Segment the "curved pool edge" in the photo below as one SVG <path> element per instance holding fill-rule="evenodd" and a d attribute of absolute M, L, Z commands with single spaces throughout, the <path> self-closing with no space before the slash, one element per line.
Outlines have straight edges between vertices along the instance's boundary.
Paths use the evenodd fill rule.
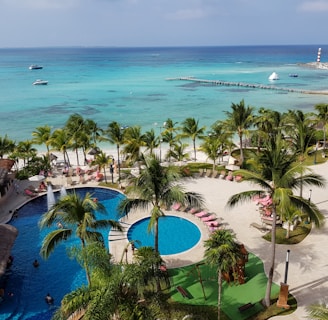
<path fill-rule="evenodd" d="M 193 215 L 189 213 L 176 211 L 166 211 L 165 214 L 167 216 L 174 216 L 183 218 L 189 221 L 194 224 L 199 228 L 200 232 L 200 238 L 196 245 L 189 249 L 180 253 L 168 255 L 161 255 L 168 268 L 176 268 L 190 265 L 194 264 L 203 260 L 204 256 L 204 241 L 208 239 L 209 233 L 207 226 L 199 219 Z M 143 219 L 150 217 L 149 214 L 145 214 L 144 211 L 137 210 L 132 213 L 129 213 L 129 215 L 120 219 L 120 221 L 128 226 L 122 235 L 121 239 L 109 242 L 110 253 L 111 253 L 115 262 L 120 262 L 123 252 L 127 247 L 129 242 L 127 236 L 128 229 L 135 223 Z M 133 258 L 132 250 L 128 250 L 127 254 L 127 258 L 128 262 L 132 262 Z M 111 235 L 113 231 L 110 231 L 109 238 L 110 240 Z"/>

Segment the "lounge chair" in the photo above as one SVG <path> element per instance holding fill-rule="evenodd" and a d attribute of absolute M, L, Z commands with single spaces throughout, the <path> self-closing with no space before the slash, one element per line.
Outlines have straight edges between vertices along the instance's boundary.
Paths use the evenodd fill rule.
<path fill-rule="evenodd" d="M 196 218 L 197 217 L 200 218 L 204 217 L 208 215 L 208 212 L 204 211 L 199 211 L 201 212 L 195 213 Z"/>
<path fill-rule="evenodd" d="M 218 218 L 216 216 L 212 214 L 213 215 L 202 217 L 201 216 L 201 220 L 204 222 L 217 220 L 216 219 Z"/>
<path fill-rule="evenodd" d="M 207 169 L 206 173 L 206 177 L 211 177 L 212 173 L 213 173 L 212 170 Z"/>
<path fill-rule="evenodd" d="M 28 196 L 32 197 L 36 197 L 38 194 L 38 193 L 27 188 L 25 190 L 24 188 L 24 193 Z"/>
<path fill-rule="evenodd" d="M 220 223 L 218 222 L 220 221 L 204 221 L 205 224 L 210 227 L 218 227 Z"/>
<path fill-rule="evenodd" d="M 182 287 L 181 286 L 177 286 L 176 288 L 179 293 L 185 298 L 189 298 L 189 295 L 186 290 Z"/>
<path fill-rule="evenodd" d="M 219 174 L 217 170 L 214 170 L 211 177 L 213 178 L 217 178 Z"/>
<path fill-rule="evenodd" d="M 198 208 L 192 208 L 188 211 L 188 213 L 194 214 L 200 211 Z"/>
<path fill-rule="evenodd" d="M 207 172 L 203 169 L 199 169 L 199 177 L 204 177 L 206 173 Z"/>
<path fill-rule="evenodd" d="M 171 210 L 176 210 L 176 211 L 180 209 L 181 207 L 181 203 L 174 203 L 171 208 L 173 209 Z"/>

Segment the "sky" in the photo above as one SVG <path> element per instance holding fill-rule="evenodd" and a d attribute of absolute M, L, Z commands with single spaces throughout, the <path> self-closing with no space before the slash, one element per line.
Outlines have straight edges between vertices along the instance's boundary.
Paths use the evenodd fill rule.
<path fill-rule="evenodd" d="M 328 14 L 328 0 L 0 0 L 0 47 L 38 47 L 61 46 L 95 46 L 118 47 L 197 46 L 260 45 L 328 44 L 327 20 Z"/>

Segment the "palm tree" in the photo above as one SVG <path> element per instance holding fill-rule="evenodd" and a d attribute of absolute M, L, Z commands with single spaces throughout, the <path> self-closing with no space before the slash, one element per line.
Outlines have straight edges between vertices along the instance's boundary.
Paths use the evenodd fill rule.
<path fill-rule="evenodd" d="M 258 130 L 252 134 L 257 138 L 257 143 L 258 153 L 260 152 L 261 148 L 266 140 L 271 136 L 277 134 L 277 130 L 281 130 L 281 118 L 282 116 L 280 112 L 269 109 L 261 108 L 258 110 L 258 114 L 254 118 L 254 125 Z"/>
<path fill-rule="evenodd" d="M 138 162 L 138 165 L 140 169 L 140 165 L 139 161 L 141 160 L 141 147 L 145 146 L 146 144 L 144 138 L 144 136 L 141 131 L 141 127 L 139 126 L 134 126 L 126 129 L 124 143 L 125 143 L 124 152 L 127 156 L 127 159 L 133 163 Z"/>
<path fill-rule="evenodd" d="M 102 151 L 95 156 L 95 160 L 91 163 L 94 165 L 97 165 L 99 169 L 99 171 L 103 170 L 104 178 L 105 178 L 105 182 L 107 183 L 106 172 L 106 166 L 108 166 L 111 162 L 111 158 L 110 158 Z"/>
<path fill-rule="evenodd" d="M 254 108 L 249 106 L 246 107 L 244 100 L 241 100 L 239 104 L 232 103 L 231 108 L 232 112 L 226 111 L 226 115 L 228 116 L 227 123 L 233 131 L 237 132 L 239 138 L 240 152 L 240 161 L 242 165 L 244 161 L 243 146 L 243 138 L 246 133 L 253 123 L 253 112 Z"/>
<path fill-rule="evenodd" d="M 24 165 L 25 168 L 26 162 L 30 159 L 36 156 L 37 155 L 37 151 L 34 147 L 33 149 L 33 143 L 31 140 L 27 140 L 25 141 L 20 141 L 17 145 L 15 149 L 15 155 L 19 158 L 23 159 Z"/>
<path fill-rule="evenodd" d="M 145 168 L 141 170 L 139 177 L 130 177 L 131 186 L 127 188 L 126 192 L 127 196 L 119 205 L 119 211 L 123 214 L 129 213 L 131 209 L 135 209 L 150 210 L 150 222 L 148 228 L 149 231 L 154 229 L 154 250 L 159 253 L 158 242 L 159 235 L 158 232 L 158 222 L 160 217 L 164 216 L 164 208 L 168 208 L 175 202 L 179 202 L 186 205 L 190 205 L 198 207 L 202 207 L 203 199 L 201 195 L 193 192 L 186 192 L 179 182 L 181 175 L 178 168 L 174 166 L 163 167 L 157 157 L 147 157 L 145 160 Z"/>
<path fill-rule="evenodd" d="M 137 302 L 143 298 L 144 286 L 143 279 L 146 271 L 138 264 L 132 264 L 121 266 L 113 264 L 110 256 L 104 246 L 96 242 L 94 242 L 81 249 L 75 248 L 68 253 L 77 260 L 83 268 L 87 262 L 91 274 L 92 282 L 92 286 L 84 286 L 79 288 L 64 296 L 59 309 L 57 309 L 54 319 L 59 320 L 81 318 L 88 320 L 119 319 L 154 319 L 155 317 L 147 307 Z"/>
<path fill-rule="evenodd" d="M 326 129 L 328 122 L 328 104 L 324 103 L 320 103 L 322 104 L 316 104 L 314 107 L 314 109 L 318 112 L 317 117 L 317 122 L 322 125 L 323 133 L 323 149 L 325 153 L 326 145 Z"/>
<path fill-rule="evenodd" d="M 174 145 L 179 139 L 177 135 L 176 136 L 176 132 L 178 129 L 176 126 L 177 122 L 173 122 L 173 120 L 169 118 L 163 124 L 165 129 L 161 134 L 161 135 L 163 142 L 165 142 L 169 144 L 169 150 L 168 155 L 172 149 Z M 169 160 L 170 162 L 170 157 Z"/>
<path fill-rule="evenodd" d="M 171 158 L 175 159 L 177 161 L 189 160 L 189 153 L 185 151 L 188 146 L 188 144 L 185 144 L 180 141 L 179 141 L 175 143 L 174 143 L 172 149 L 168 151 L 168 157 Z"/>
<path fill-rule="evenodd" d="M 10 153 L 14 151 L 15 147 L 15 142 L 9 138 L 8 137 L 6 134 L 3 138 L 1 136 L 0 139 L 0 158 L 3 159 L 3 157 L 5 154 L 9 155 Z"/>
<path fill-rule="evenodd" d="M 221 306 L 222 284 L 222 274 L 225 272 L 229 273 L 231 269 L 237 264 L 237 262 L 241 256 L 240 246 L 236 243 L 235 237 L 230 230 L 216 230 L 215 232 L 211 233 L 210 238 L 204 242 L 205 250 L 205 255 L 204 253 L 205 263 L 217 268 L 218 282 L 218 320 L 220 320 Z"/>
<path fill-rule="evenodd" d="M 35 131 L 32 132 L 33 140 L 32 140 L 34 144 L 40 145 L 44 144 L 46 147 L 47 153 L 46 157 L 47 156 L 49 164 L 50 166 L 50 155 L 51 135 L 51 128 L 49 125 L 45 125 L 36 128 Z"/>
<path fill-rule="evenodd" d="M 267 141 L 266 147 L 259 156 L 256 167 L 254 166 L 253 170 L 237 170 L 234 174 L 243 176 L 243 181 L 250 181 L 261 188 L 257 190 L 246 191 L 232 196 L 228 201 L 228 205 L 232 207 L 241 202 L 252 201 L 253 196 L 261 194 L 268 194 L 272 200 L 272 225 L 270 266 L 267 287 L 264 302 L 267 307 L 270 305 L 270 297 L 275 265 L 275 252 L 277 212 L 281 213 L 288 210 L 291 207 L 301 209 L 318 228 L 322 225 L 323 217 L 316 205 L 312 202 L 299 196 L 294 195 L 293 190 L 297 190 L 302 183 L 311 186 L 323 187 L 326 181 L 319 175 L 306 171 L 304 164 L 297 162 L 297 155 L 288 151 L 285 143 L 280 134 Z"/>
<path fill-rule="evenodd" d="M 304 162 L 309 151 L 309 146 L 313 141 L 314 136 L 315 132 L 313 126 L 313 120 L 309 116 L 309 114 L 305 114 L 300 110 L 289 110 L 287 114 L 284 115 L 282 122 L 284 129 L 288 135 L 288 139 L 292 141 L 292 149 L 298 156 L 299 161 L 302 163 Z M 300 196 L 302 197 L 303 190 L 303 186 L 301 183 L 300 188 Z"/>
<path fill-rule="evenodd" d="M 124 145 L 125 128 L 123 127 L 118 123 L 114 121 L 109 124 L 107 130 L 104 132 L 107 138 L 104 139 L 106 139 L 111 143 L 116 145 L 117 149 L 117 157 L 119 181 L 121 180 L 121 174 L 120 167 L 121 169 L 120 152 L 120 147 L 123 143 Z"/>
<path fill-rule="evenodd" d="M 196 138 L 200 137 L 204 132 L 205 128 L 203 125 L 203 127 L 199 127 L 199 120 L 195 120 L 195 118 L 186 118 L 182 123 L 182 132 L 181 136 L 184 137 L 191 138 L 191 139 L 193 143 L 194 157 L 194 161 L 196 161 Z"/>
<path fill-rule="evenodd" d="M 50 232 L 43 240 L 40 252 L 43 258 L 47 259 L 59 243 L 60 243 L 70 237 L 75 236 L 80 239 L 81 246 L 82 248 L 86 247 L 87 243 L 98 241 L 104 243 L 103 235 L 97 230 L 105 228 L 112 227 L 118 230 L 123 230 L 118 222 L 111 220 L 97 220 L 96 213 L 106 215 L 107 213 L 103 205 L 99 202 L 94 200 L 91 194 L 87 193 L 84 198 L 80 197 L 75 192 L 59 199 L 57 203 L 53 205 L 51 209 L 42 216 L 39 225 L 41 229 L 55 225 L 60 222 L 63 227 Z M 87 279 L 90 286 L 91 284 L 91 279 L 87 264 L 85 266 Z"/>
<path fill-rule="evenodd" d="M 65 127 L 67 130 L 70 143 L 70 145 L 75 151 L 77 160 L 77 164 L 79 167 L 79 161 L 78 150 L 81 146 L 81 142 L 80 138 L 82 134 L 84 131 L 84 120 L 82 116 L 76 113 L 70 116 L 67 121 Z"/>
<path fill-rule="evenodd" d="M 50 140 L 51 146 L 53 149 L 62 152 L 63 154 L 64 161 L 70 166 L 70 162 L 67 150 L 68 150 L 69 146 L 70 146 L 69 137 L 67 133 L 67 130 L 63 129 L 56 129 L 53 133 Z"/>
<path fill-rule="evenodd" d="M 219 157 L 219 153 L 218 152 L 221 145 L 221 143 L 219 139 L 215 136 L 211 135 L 212 136 L 205 137 L 202 144 L 200 146 L 200 150 L 204 152 L 207 156 L 209 159 L 213 161 L 213 166 L 212 170 L 215 171 L 216 161 Z"/>
<path fill-rule="evenodd" d="M 160 138 L 156 136 L 154 129 L 153 128 L 149 131 L 146 131 L 144 135 L 144 141 L 146 146 L 146 150 L 149 150 L 149 153 L 152 154 L 153 154 L 154 149 L 155 149 L 159 146 L 160 142 Z"/>

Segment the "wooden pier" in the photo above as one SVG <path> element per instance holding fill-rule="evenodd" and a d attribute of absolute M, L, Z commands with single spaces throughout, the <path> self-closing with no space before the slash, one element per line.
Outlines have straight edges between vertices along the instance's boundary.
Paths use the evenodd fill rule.
<path fill-rule="evenodd" d="M 171 78 L 165 79 L 169 81 L 174 81 L 178 80 L 183 81 L 188 81 L 200 83 L 209 84 L 215 86 L 227 86 L 242 87 L 254 89 L 260 89 L 280 91 L 298 93 L 305 94 L 324 95 L 328 95 L 328 91 L 310 90 L 297 89 L 293 88 L 279 87 L 272 85 L 267 85 L 250 83 L 242 82 L 232 82 L 228 81 L 216 80 L 198 79 L 193 77 L 180 77 L 176 78 Z"/>

